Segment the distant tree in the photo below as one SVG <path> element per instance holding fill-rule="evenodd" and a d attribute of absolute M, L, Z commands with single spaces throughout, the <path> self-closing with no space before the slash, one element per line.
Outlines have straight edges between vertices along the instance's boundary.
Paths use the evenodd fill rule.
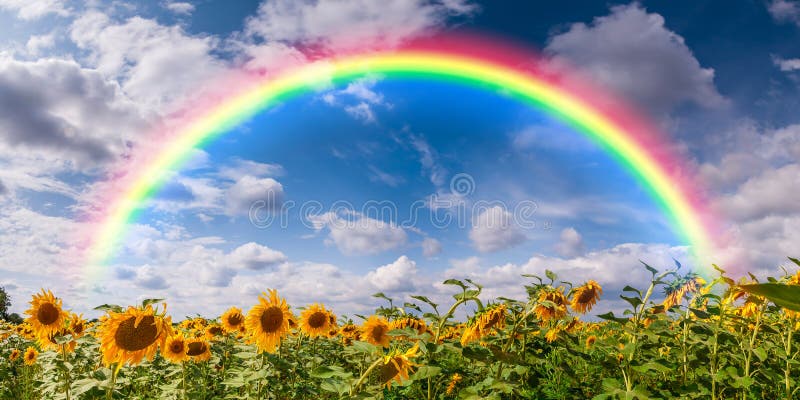
<path fill-rule="evenodd" d="M 11 300 L 10 296 L 6 292 L 4 287 L 0 287 L 0 318 L 4 320 L 8 320 L 9 316 L 8 311 L 11 305 Z"/>
<path fill-rule="evenodd" d="M 7 320 L 9 322 L 13 323 L 17 325 L 22 323 L 24 321 L 22 317 L 18 314 L 16 313 L 12 313 L 8 315 Z"/>

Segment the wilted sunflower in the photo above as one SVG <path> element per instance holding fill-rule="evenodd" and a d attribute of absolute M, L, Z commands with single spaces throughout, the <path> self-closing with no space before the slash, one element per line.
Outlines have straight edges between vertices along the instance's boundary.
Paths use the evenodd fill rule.
<path fill-rule="evenodd" d="M 464 329 L 461 340 L 462 347 L 473 341 L 481 339 L 491 334 L 494 329 L 502 329 L 505 325 L 507 309 L 505 304 L 496 304 L 488 306 L 482 311 L 473 316 L 466 329 Z"/>
<path fill-rule="evenodd" d="M 245 325 L 252 340 L 261 351 L 275 352 L 280 343 L 282 338 L 289 333 L 289 326 L 288 321 L 292 316 L 287 303 L 284 298 L 279 298 L 275 289 L 269 289 L 269 299 L 264 292 L 259 298 L 259 303 L 251 308 L 246 317 L 245 321 Z"/>
<path fill-rule="evenodd" d="M 176 333 L 168 337 L 165 345 L 161 349 L 162 356 L 169 361 L 173 363 L 180 363 L 188 359 L 186 338 L 180 333 Z"/>
<path fill-rule="evenodd" d="M 693 293 L 699 290 L 702 286 L 706 284 L 705 280 L 695 274 L 689 274 L 686 276 L 675 280 L 669 283 L 665 288 L 666 297 L 662 304 L 667 311 L 672 307 L 681 303 L 684 297 L 688 293 Z"/>
<path fill-rule="evenodd" d="M 416 317 L 412 316 L 407 316 L 394 320 L 390 324 L 390 330 L 399 329 L 405 329 L 409 328 L 415 331 L 419 334 L 424 333 L 427 329 L 425 321 Z"/>
<path fill-rule="evenodd" d="M 135 365 L 139 363 L 145 358 L 152 360 L 157 348 L 163 346 L 171 331 L 171 318 L 155 311 L 151 304 L 143 308 L 130 307 L 124 312 L 110 312 L 103 320 L 97 332 L 101 342 L 100 348 L 103 363 L 107 366 L 115 363 Z"/>
<path fill-rule="evenodd" d="M 24 312 L 30 316 L 26 320 L 32 329 L 35 335 L 40 338 L 46 338 L 63 327 L 67 313 L 62 310 L 62 303 L 61 299 L 55 298 L 51 291 L 42 289 L 41 294 L 32 295 L 31 308 Z"/>
<path fill-rule="evenodd" d="M 563 288 L 559 287 L 557 290 L 552 288 L 541 291 L 538 299 L 538 303 L 534 308 L 534 312 L 540 321 L 545 322 L 554 319 L 558 319 L 566 315 L 567 298 L 563 293 Z"/>
<path fill-rule="evenodd" d="M 591 335 L 587 337 L 585 343 L 586 348 L 591 348 L 595 343 L 597 339 L 598 338 L 594 335 Z"/>
<path fill-rule="evenodd" d="M 205 361 L 209 360 L 211 355 L 209 342 L 203 339 L 196 338 L 194 339 L 190 339 L 186 342 L 186 346 L 187 350 L 186 353 L 192 361 Z"/>
<path fill-rule="evenodd" d="M 244 323 L 245 319 L 241 309 L 237 307 L 231 307 L 220 317 L 221 324 L 224 330 L 229 333 L 237 332 Z"/>
<path fill-rule="evenodd" d="M 374 315 L 372 315 L 363 323 L 361 330 L 361 340 L 375 345 L 379 345 L 383 347 L 388 347 L 391 339 L 388 333 L 390 331 L 388 322 L 385 318 Z"/>
<path fill-rule="evenodd" d="M 409 372 L 412 366 L 416 365 L 409 359 L 417 357 L 419 343 L 416 343 L 404 353 L 396 349 L 386 356 L 384 356 L 383 363 L 380 368 L 380 382 L 390 388 L 393 380 L 400 384 L 405 380 L 409 378 Z"/>
<path fill-rule="evenodd" d="M 316 303 L 307 308 L 301 313 L 300 320 L 300 327 L 301 331 L 311 337 L 327 336 L 332 327 L 336 327 L 336 317 L 329 311 L 325 309 L 323 305 Z"/>
<path fill-rule="evenodd" d="M 590 310 L 596 303 L 602 293 L 602 288 L 595 280 L 590 280 L 583 285 L 575 289 L 573 295 L 570 305 L 573 310 L 582 314 L 583 314 Z"/>
<path fill-rule="evenodd" d="M 38 355 L 38 351 L 35 348 L 31 347 L 27 347 L 27 348 L 24 355 L 24 361 L 25 365 L 33 365 L 36 361 Z"/>
<path fill-rule="evenodd" d="M 20 355 L 20 351 L 17 349 L 13 349 L 8 357 L 10 362 L 12 362 L 12 363 L 18 359 Z"/>

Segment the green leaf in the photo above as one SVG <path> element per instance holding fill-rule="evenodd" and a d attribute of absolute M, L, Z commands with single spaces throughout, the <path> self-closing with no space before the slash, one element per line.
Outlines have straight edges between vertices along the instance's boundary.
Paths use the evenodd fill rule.
<path fill-rule="evenodd" d="M 444 281 L 443 284 L 448 285 L 455 285 L 460 287 L 465 290 L 467 289 L 467 287 L 462 281 L 455 279 L 448 279 Z"/>
<path fill-rule="evenodd" d="M 94 310 L 105 311 L 110 311 L 119 313 L 123 311 L 123 309 L 121 306 L 113 304 L 104 304 L 94 308 Z"/>
<path fill-rule="evenodd" d="M 627 323 L 630 320 L 626 318 L 621 318 L 614 316 L 613 312 L 610 311 L 604 314 L 597 315 L 597 317 L 605 320 L 614 321 L 623 324 Z"/>
<path fill-rule="evenodd" d="M 797 265 L 800 266 L 800 260 L 796 258 L 790 257 L 787 258 Z"/>
<path fill-rule="evenodd" d="M 626 301 L 630 304 L 635 308 L 642 304 L 642 302 L 639 298 L 633 297 L 629 297 L 622 295 L 619 297 Z"/>
<path fill-rule="evenodd" d="M 142 307 L 145 307 L 152 304 L 160 303 L 164 301 L 164 299 L 144 299 L 142 302 Z"/>
<path fill-rule="evenodd" d="M 393 301 L 391 299 L 387 297 L 384 293 L 380 292 L 373 294 L 372 297 L 385 299 L 385 300 L 389 301 Z"/>
<path fill-rule="evenodd" d="M 693 308 L 690 308 L 690 311 L 697 317 L 701 319 L 706 319 L 710 318 L 710 314 L 702 310 Z"/>
<path fill-rule="evenodd" d="M 557 275 L 553 272 L 548 269 L 546 269 L 545 272 L 546 277 L 552 281 L 554 281 L 557 279 Z"/>
<path fill-rule="evenodd" d="M 646 263 L 640 260 L 640 262 L 644 265 L 646 269 L 652 273 L 654 277 L 658 272 L 659 271 L 650 266 Z"/>
<path fill-rule="evenodd" d="M 429 366 L 425 365 L 418 368 L 416 372 L 411 376 L 411 379 L 416 380 L 420 380 L 429 378 L 441 374 L 441 368 L 433 366 Z"/>
<path fill-rule="evenodd" d="M 412 295 L 411 298 L 418 300 L 430 305 L 435 309 L 439 306 L 435 303 L 425 296 L 417 295 Z"/>
<path fill-rule="evenodd" d="M 741 285 L 739 287 L 746 292 L 763 296 L 780 306 L 795 311 L 800 311 L 800 286 L 771 283 L 765 283 L 761 284 Z"/>
<path fill-rule="evenodd" d="M 642 295 L 641 291 L 637 289 L 627 285 L 622 289 L 622 291 L 633 292 L 637 293 L 640 298 L 642 297 Z"/>
<path fill-rule="evenodd" d="M 319 366 L 310 372 L 310 376 L 317 378 L 324 379 L 335 377 L 347 377 L 351 375 L 350 373 L 344 371 L 341 367 L 335 366 Z"/>
<path fill-rule="evenodd" d="M 464 357 L 478 361 L 486 361 L 492 359 L 492 353 L 488 349 L 481 347 L 466 347 L 462 349 L 462 354 Z"/>

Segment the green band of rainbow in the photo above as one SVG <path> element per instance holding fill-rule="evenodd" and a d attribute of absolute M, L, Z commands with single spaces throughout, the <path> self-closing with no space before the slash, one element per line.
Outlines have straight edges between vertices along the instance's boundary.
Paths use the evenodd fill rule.
<path fill-rule="evenodd" d="M 169 135 L 155 155 L 132 176 L 128 183 L 111 196 L 90 247 L 88 269 L 96 272 L 108 261 L 130 222 L 134 220 L 141 205 L 158 190 L 166 172 L 178 167 L 194 148 L 201 148 L 216 136 L 224 133 L 261 111 L 288 98 L 327 86 L 332 82 L 351 80 L 369 74 L 379 74 L 387 79 L 410 76 L 418 78 L 450 81 L 479 87 L 504 93 L 554 114 L 600 145 L 637 178 L 661 207 L 681 237 L 699 259 L 704 259 L 712 247 L 709 231 L 704 224 L 704 213 L 692 201 L 690 184 L 669 174 L 665 160 L 643 145 L 642 132 L 633 132 L 625 127 L 612 115 L 608 115 L 557 84 L 511 67 L 465 55 L 438 51 L 401 50 L 389 53 L 374 53 L 312 64 L 287 72 L 232 97 L 203 113 L 189 124 Z"/>

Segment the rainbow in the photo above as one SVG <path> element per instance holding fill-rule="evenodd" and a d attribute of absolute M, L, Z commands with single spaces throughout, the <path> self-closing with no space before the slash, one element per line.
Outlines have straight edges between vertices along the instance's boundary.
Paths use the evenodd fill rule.
<path fill-rule="evenodd" d="M 572 73 L 537 73 L 536 56 L 504 48 L 468 40 L 434 45 L 418 45 L 390 51 L 376 51 L 317 61 L 278 73 L 208 106 L 195 108 L 193 118 L 158 135 L 159 147 L 135 167 L 122 162 L 118 174 L 125 177 L 107 191 L 88 245 L 87 266 L 88 271 L 99 271 L 108 261 L 144 202 L 157 192 L 167 173 L 180 167 L 195 148 L 199 148 L 261 111 L 292 97 L 375 73 L 385 79 L 406 78 L 441 80 L 500 92 L 553 114 L 602 147 L 638 180 L 660 206 L 678 234 L 698 260 L 705 260 L 714 246 L 709 222 L 711 214 L 703 205 L 700 186 L 683 170 L 688 163 L 670 150 L 671 146 L 646 119 L 608 93 L 582 81 Z M 477 54 L 469 49 L 494 48 L 493 54 Z"/>

